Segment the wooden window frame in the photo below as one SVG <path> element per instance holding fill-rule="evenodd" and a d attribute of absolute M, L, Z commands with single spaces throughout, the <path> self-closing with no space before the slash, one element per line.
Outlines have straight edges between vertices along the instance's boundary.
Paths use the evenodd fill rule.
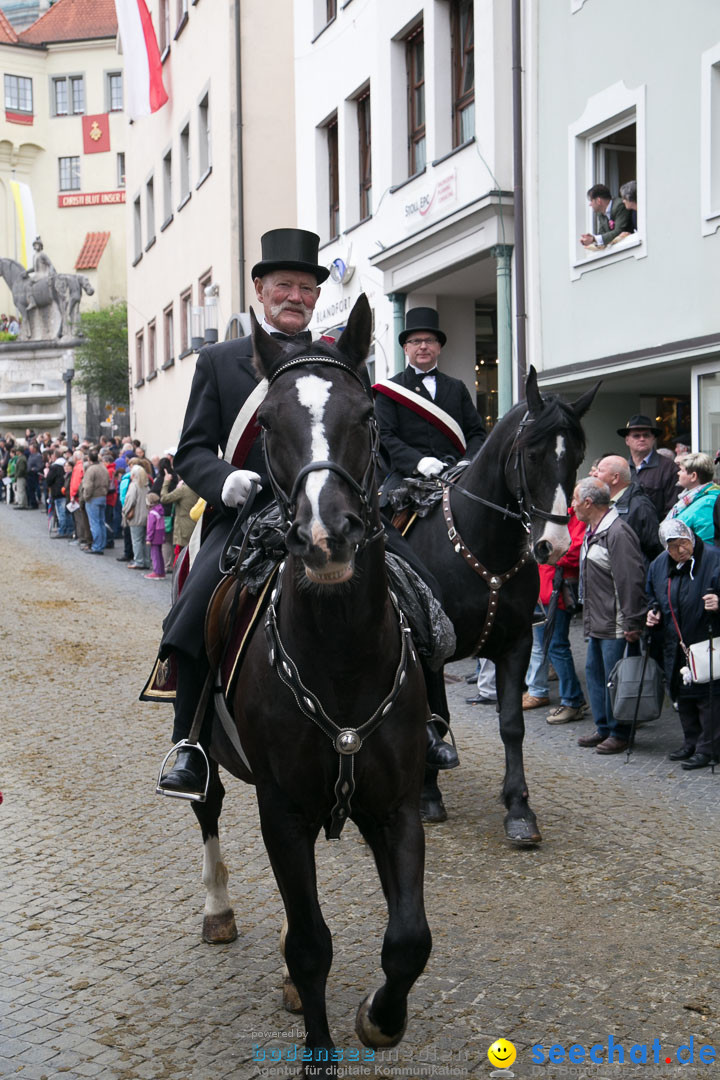
<path fill-rule="evenodd" d="M 453 84 L 453 149 L 468 141 L 462 134 L 462 123 L 463 113 L 475 100 L 474 55 L 474 9 L 473 0 L 452 0 L 451 13 L 452 64 Z M 472 67 L 472 85 L 470 89 L 462 89 L 466 83 L 468 67 Z M 465 27 L 461 26 L 463 12 L 468 16 Z"/>
<path fill-rule="evenodd" d="M 407 96 L 408 100 L 408 159 L 409 175 L 413 176 L 424 170 L 427 159 L 425 113 L 426 109 L 425 92 L 424 23 L 421 23 L 406 39 Z M 422 92 L 423 112 L 423 121 L 418 123 L 417 96 Z M 422 72 L 418 72 L 417 55 L 423 56 Z M 423 158 L 421 164 L 417 148 L 423 143 Z"/>
<path fill-rule="evenodd" d="M 328 216 L 329 240 L 337 239 L 340 233 L 339 214 L 340 197 L 339 166 L 338 117 L 336 112 L 326 124 L 327 151 L 328 161 Z"/>
<path fill-rule="evenodd" d="M 359 171 L 359 198 L 360 220 L 364 220 L 372 215 L 372 177 L 371 108 L 370 87 L 357 98 L 358 153 Z"/>

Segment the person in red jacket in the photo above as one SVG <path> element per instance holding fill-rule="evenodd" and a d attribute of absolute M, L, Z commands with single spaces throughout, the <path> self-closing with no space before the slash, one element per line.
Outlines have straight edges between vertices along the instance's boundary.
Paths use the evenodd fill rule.
<path fill-rule="evenodd" d="M 545 624 L 533 626 L 533 644 L 529 667 L 526 675 L 527 691 L 523 696 L 523 710 L 549 705 L 548 675 L 549 663 L 552 663 L 558 675 L 560 704 L 546 716 L 548 724 L 559 724 L 581 719 L 586 707 L 583 692 L 576 673 L 568 635 L 571 615 L 560 587 L 553 633 L 546 658 L 543 662 Z M 539 565 L 540 585 L 538 612 L 542 614 L 549 604 L 553 590 L 553 581 L 558 567 L 562 569 L 563 582 L 578 583 L 580 553 L 586 525 L 576 517 L 574 510 L 570 507 L 568 527 L 571 539 L 571 546 L 555 567 L 551 565 Z"/>

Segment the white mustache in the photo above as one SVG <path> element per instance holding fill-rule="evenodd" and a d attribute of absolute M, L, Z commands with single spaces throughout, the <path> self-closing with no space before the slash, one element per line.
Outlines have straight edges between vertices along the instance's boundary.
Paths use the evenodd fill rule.
<path fill-rule="evenodd" d="M 281 313 L 286 310 L 302 314 L 306 321 L 309 322 L 312 316 L 313 309 L 308 307 L 301 302 L 298 303 L 287 300 L 277 305 L 271 305 L 270 309 L 273 317 L 277 317 Z"/>

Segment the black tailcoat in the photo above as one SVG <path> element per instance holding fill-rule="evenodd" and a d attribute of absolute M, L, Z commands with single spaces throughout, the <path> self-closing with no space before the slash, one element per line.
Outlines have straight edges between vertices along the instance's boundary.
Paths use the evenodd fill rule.
<path fill-rule="evenodd" d="M 205 613 L 211 596 L 222 575 L 219 570 L 219 558 L 237 512 L 224 507 L 221 496 L 223 485 L 235 468 L 218 456 L 218 448 L 224 453 L 231 430 L 240 409 L 259 382 L 253 366 L 252 340 L 249 336 L 203 348 L 199 354 L 174 465 L 181 478 L 208 503 L 209 527 L 203 535 L 203 542 L 179 597 L 164 621 L 161 657 L 176 649 L 197 657 L 202 654 Z M 259 473 L 264 488 L 256 500 L 253 509 L 260 509 L 271 500 L 272 495 L 263 460 L 261 441 L 258 435 L 241 467 Z"/>
<path fill-rule="evenodd" d="M 395 402 L 381 392 L 376 395 L 375 406 L 383 451 L 390 465 L 390 472 L 385 487 L 396 487 L 402 477 L 412 476 L 420 460 L 425 457 L 434 457 L 452 464 L 463 458 L 472 458 L 480 448 L 486 437 L 485 429 L 464 382 L 436 370 L 436 394 L 434 403 L 450 415 L 462 429 L 467 445 L 464 456 L 456 447 L 437 427 L 404 405 Z M 422 400 L 433 401 L 414 369 L 409 366 L 390 380 L 417 394 Z"/>

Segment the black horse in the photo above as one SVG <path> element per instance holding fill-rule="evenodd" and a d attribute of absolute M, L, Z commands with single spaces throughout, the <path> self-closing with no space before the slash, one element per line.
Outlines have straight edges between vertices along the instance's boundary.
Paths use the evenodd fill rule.
<path fill-rule="evenodd" d="M 555 563 L 568 548 L 567 511 L 586 444 L 580 421 L 597 392 L 597 386 L 569 405 L 553 394 L 543 398 L 539 392 L 535 370 L 531 367 L 526 386 L 526 401 L 514 407 L 497 423 L 484 445 L 454 485 L 446 485 L 443 503 L 414 525 L 406 537 L 410 545 L 430 569 L 442 587 L 444 607 L 456 630 L 457 648 L 452 660 L 474 655 L 487 657 L 496 663 L 500 731 L 507 759 L 502 795 L 507 811 L 504 823 L 507 839 L 523 846 L 541 841 L 534 812 L 529 806 L 522 751 L 524 724 L 521 698 L 532 642 L 532 617 L 540 589 L 536 562 Z M 424 820 L 439 822 L 447 817 L 437 782 L 437 771 L 427 771 L 422 804 Z M 447 719 L 449 715 L 442 673 L 426 672 L 431 712 Z"/>
<path fill-rule="evenodd" d="M 203 880 L 207 888 L 204 935 L 207 941 L 231 940 L 236 932 L 218 840 L 218 822 L 224 793 L 215 760 L 256 787 L 263 836 L 286 911 L 284 951 L 291 984 L 286 981 L 286 1008 L 301 1007 L 307 1031 L 308 1076 L 335 1076 L 324 994 L 333 950 L 317 897 L 314 845 L 323 825 L 328 836 L 337 837 L 347 817 L 353 820 L 372 849 L 388 905 L 389 919 L 381 953 L 386 983 L 364 1000 L 357 1014 L 356 1031 L 366 1046 L 395 1046 L 405 1032 L 408 993 L 424 967 L 432 945 L 423 902 L 424 836 L 419 811 L 429 713 L 422 671 L 409 632 L 388 589 L 384 561 L 384 545 L 375 490 L 376 431 L 372 403 L 357 372 L 369 352 L 371 313 L 364 295 L 357 302 L 337 346 L 321 343 L 289 352 L 254 323 L 256 366 L 270 384 L 257 418 L 264 431 L 267 470 L 287 525 L 288 558 L 282 566 L 264 624 L 254 633 L 238 679 L 233 705 L 234 720 L 251 772 L 242 767 L 219 732 L 213 739 L 210 788 L 206 803 L 193 803 L 206 843 Z"/>

